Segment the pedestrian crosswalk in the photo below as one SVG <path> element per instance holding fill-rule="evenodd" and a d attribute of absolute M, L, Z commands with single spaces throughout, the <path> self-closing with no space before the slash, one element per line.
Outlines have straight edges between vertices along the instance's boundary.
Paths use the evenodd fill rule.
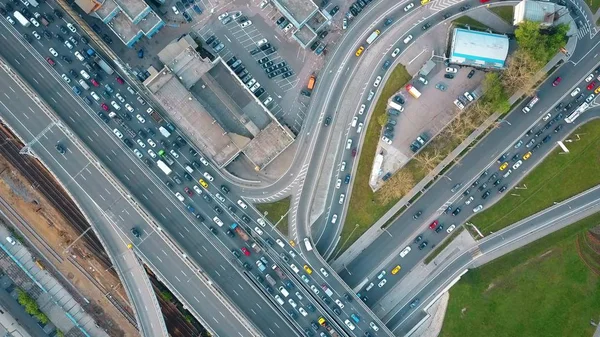
<path fill-rule="evenodd" d="M 441 11 L 458 3 L 463 2 L 460 0 L 436 0 L 438 1 L 433 1 L 429 4 L 425 6 L 430 6 L 429 8 L 435 12 L 440 11 Z"/>
<path fill-rule="evenodd" d="M 482 255 L 482 252 L 479 246 L 477 246 L 471 250 L 471 254 L 473 259 L 475 259 Z"/>
<path fill-rule="evenodd" d="M 584 26 L 579 28 L 577 34 L 578 39 L 580 39 L 587 38 L 589 34 L 590 39 L 592 37 L 592 31 L 589 25 L 584 25 Z M 594 33 L 593 35 L 595 35 L 596 31 L 595 27 L 594 29 Z"/>

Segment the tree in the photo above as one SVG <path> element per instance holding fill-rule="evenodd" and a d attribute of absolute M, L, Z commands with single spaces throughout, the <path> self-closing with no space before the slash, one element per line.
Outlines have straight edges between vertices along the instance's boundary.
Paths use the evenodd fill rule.
<path fill-rule="evenodd" d="M 511 88 L 514 93 L 518 90 L 522 90 L 527 94 L 532 94 L 535 83 L 535 76 L 538 70 L 542 68 L 543 63 L 541 63 L 524 50 L 518 49 L 508 61 L 508 66 L 504 72 L 502 78 L 502 83 L 505 88 Z"/>
<path fill-rule="evenodd" d="M 379 203 L 386 204 L 391 201 L 399 199 L 407 193 L 413 188 L 415 184 L 415 180 L 412 174 L 409 169 L 401 169 L 393 175 L 376 194 L 376 198 Z"/>
<path fill-rule="evenodd" d="M 166 301 L 171 302 L 173 299 L 173 295 L 167 290 L 163 290 L 161 293 L 161 297 Z"/>
<path fill-rule="evenodd" d="M 440 151 L 436 148 L 432 148 L 421 152 L 416 156 L 414 158 L 421 167 L 428 173 L 432 171 L 441 161 L 444 158 Z"/>

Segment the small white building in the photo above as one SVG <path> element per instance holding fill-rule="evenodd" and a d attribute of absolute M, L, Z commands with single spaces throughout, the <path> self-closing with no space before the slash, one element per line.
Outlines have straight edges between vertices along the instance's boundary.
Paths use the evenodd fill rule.
<path fill-rule="evenodd" d="M 513 25 L 517 26 L 524 21 L 539 22 L 542 28 L 547 28 L 561 24 L 566 24 L 570 25 L 570 29 L 567 35 L 575 34 L 576 28 L 567 8 L 552 2 L 540 1 L 527 1 L 522 1 L 514 7 Z"/>

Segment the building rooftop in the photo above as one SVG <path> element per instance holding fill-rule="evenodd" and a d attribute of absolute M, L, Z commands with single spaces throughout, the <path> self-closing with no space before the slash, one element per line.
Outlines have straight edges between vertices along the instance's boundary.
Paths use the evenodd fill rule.
<path fill-rule="evenodd" d="M 308 25 L 304 25 L 293 34 L 293 36 L 304 48 L 309 44 L 315 39 L 317 35 Z"/>
<path fill-rule="evenodd" d="M 145 1 L 141 0 L 114 0 L 120 8 L 129 18 L 129 19 L 133 21 L 144 13 L 148 11 L 149 7 Z"/>
<path fill-rule="evenodd" d="M 271 122 L 243 149 L 244 154 L 253 162 L 258 171 L 266 166 L 289 146 L 293 143 L 294 139 L 290 136 L 291 132 L 290 130 L 283 130 L 284 127 L 275 122 Z"/>
<path fill-rule="evenodd" d="M 158 53 L 159 60 L 175 74 L 179 77 L 187 89 L 191 88 L 206 72 L 213 68 L 215 62 L 218 62 L 218 57 L 214 62 L 210 62 L 210 60 L 201 58 L 198 52 L 195 50 L 198 46 L 196 42 L 188 35 L 185 36 L 176 41 L 169 44 Z"/>
<path fill-rule="evenodd" d="M 222 167 L 231 161 L 250 140 L 243 137 L 227 133 L 205 109 L 170 70 L 163 68 L 160 72 L 156 72 L 143 83 L 152 92 L 156 101 L 160 104 L 170 117 L 189 138 L 193 140 L 200 150 L 211 156 L 216 163 Z"/>
<path fill-rule="evenodd" d="M 278 9 L 283 12 L 283 13 L 291 22 L 297 28 L 303 24 L 310 18 L 312 14 L 318 11 L 318 6 L 311 0 L 274 0 L 273 2 Z"/>
<path fill-rule="evenodd" d="M 113 0 L 105 0 L 102 4 L 102 6 L 95 11 L 94 14 L 104 22 L 106 23 L 106 20 L 115 9 L 118 9 L 117 3 Z M 85 0 L 80 0 L 83 1 Z"/>
<path fill-rule="evenodd" d="M 133 24 L 130 20 L 124 13 L 119 11 L 117 15 L 113 17 L 111 21 L 107 24 L 113 31 L 122 41 L 126 43 L 130 41 L 140 34 L 142 34 L 140 28 Z"/>
<path fill-rule="evenodd" d="M 509 41 L 508 36 L 471 30 L 456 28 L 454 31 L 450 57 L 450 62 L 453 63 L 478 65 L 484 67 L 502 68 L 508 55 L 509 47 Z"/>

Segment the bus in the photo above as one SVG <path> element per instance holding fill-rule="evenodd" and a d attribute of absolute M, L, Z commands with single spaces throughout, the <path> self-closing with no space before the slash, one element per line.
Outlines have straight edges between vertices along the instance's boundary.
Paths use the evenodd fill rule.
<path fill-rule="evenodd" d="M 573 123 L 589 106 L 589 104 L 584 102 L 582 105 L 581 105 L 574 111 L 570 114 L 564 119 L 566 123 Z"/>
<path fill-rule="evenodd" d="M 166 164 L 161 160 L 157 160 L 157 165 L 166 175 L 170 175 L 172 172 L 172 171 L 168 165 Z"/>
<path fill-rule="evenodd" d="M 312 249 L 313 249 L 309 238 L 304 238 L 304 243 L 307 251 L 312 251 Z"/>

